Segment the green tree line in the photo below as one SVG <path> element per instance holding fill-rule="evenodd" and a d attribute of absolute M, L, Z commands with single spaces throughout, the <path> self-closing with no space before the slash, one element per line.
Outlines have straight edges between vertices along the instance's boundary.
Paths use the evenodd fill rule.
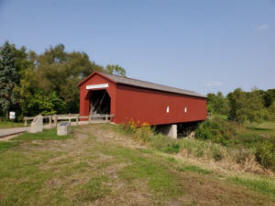
<path fill-rule="evenodd" d="M 257 89 L 253 89 L 248 92 L 238 88 L 231 92 L 225 96 L 220 92 L 216 94 L 210 92 L 207 96 L 208 102 L 208 112 L 213 114 L 224 115 L 227 119 L 235 121 L 240 123 L 249 122 L 259 122 L 265 120 L 275 120 L 275 89 L 269 89 L 265 91 Z"/>
<path fill-rule="evenodd" d="M 77 85 L 79 81 L 94 71 L 98 71 L 126 76 L 126 70 L 118 65 L 108 65 L 105 67 L 101 66 L 90 60 L 86 53 L 77 51 L 69 52 L 66 51 L 64 45 L 60 44 L 46 49 L 43 53 L 39 54 L 31 50 L 28 50 L 24 47 L 18 48 L 13 44 L 6 42 L 0 47 L 0 117 L 4 118 L 8 118 L 8 111 L 15 111 L 19 120 L 26 116 L 33 116 L 41 113 L 46 114 L 79 113 L 79 89 Z"/>
<path fill-rule="evenodd" d="M 66 51 L 64 45 L 60 44 L 46 49 L 43 53 L 39 54 L 31 50 L 28 50 L 24 47 L 18 48 L 13 44 L 6 42 L 0 47 L 0 117 L 8 118 L 8 111 L 15 111 L 19 120 L 26 116 L 33 116 L 41 113 L 46 114 L 79 113 L 79 89 L 76 84 L 93 71 L 98 71 L 125 76 L 127 71 L 119 65 L 108 65 L 105 67 L 101 66 L 90 60 L 86 53 L 77 51 L 69 52 Z M 208 100 L 208 111 L 213 114 L 223 115 L 229 119 L 242 123 L 248 121 L 252 122 L 267 119 L 275 119 L 275 89 L 270 89 L 266 91 L 255 89 L 249 92 L 244 91 L 239 88 L 225 96 L 220 91 L 216 94 L 210 92 L 207 96 Z"/>

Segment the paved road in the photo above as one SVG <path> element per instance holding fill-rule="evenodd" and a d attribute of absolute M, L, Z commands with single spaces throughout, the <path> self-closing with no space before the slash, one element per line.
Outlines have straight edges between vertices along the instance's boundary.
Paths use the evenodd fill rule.
<path fill-rule="evenodd" d="M 4 129 L 0 129 L 0 138 L 3 137 L 10 135 L 12 135 L 20 133 L 27 131 L 29 127 L 19 127 L 17 128 L 12 128 Z"/>

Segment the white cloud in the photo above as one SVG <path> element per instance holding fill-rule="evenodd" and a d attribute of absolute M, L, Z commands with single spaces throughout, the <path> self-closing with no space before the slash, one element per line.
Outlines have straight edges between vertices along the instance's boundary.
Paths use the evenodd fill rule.
<path fill-rule="evenodd" d="M 257 26 L 257 30 L 260 31 L 268 30 L 270 27 L 268 24 L 262 24 Z"/>
<path fill-rule="evenodd" d="M 209 82 L 205 85 L 208 87 L 218 87 L 222 85 L 222 82 L 218 81 L 213 81 Z"/>

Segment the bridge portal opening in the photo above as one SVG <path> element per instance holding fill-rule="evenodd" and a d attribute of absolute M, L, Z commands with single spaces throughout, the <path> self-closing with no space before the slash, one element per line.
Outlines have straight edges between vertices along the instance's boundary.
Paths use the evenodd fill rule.
<path fill-rule="evenodd" d="M 109 95 L 107 91 L 105 90 L 94 90 L 96 91 L 92 91 L 90 99 L 90 115 L 101 114 L 110 114 L 110 109 L 111 100 Z"/>

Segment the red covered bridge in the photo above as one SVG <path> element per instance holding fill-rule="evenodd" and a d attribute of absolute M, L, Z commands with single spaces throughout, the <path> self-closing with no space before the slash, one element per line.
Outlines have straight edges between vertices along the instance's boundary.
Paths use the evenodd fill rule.
<path fill-rule="evenodd" d="M 97 114 L 113 114 L 112 122 L 119 123 L 127 122 L 131 120 L 142 122 L 146 122 L 152 125 L 167 125 L 164 130 L 171 136 L 177 137 L 177 125 L 185 123 L 198 122 L 205 120 L 207 116 L 207 102 L 206 97 L 192 91 L 185 90 L 153 83 L 125 77 L 97 72 L 94 72 L 79 83 L 80 91 L 80 116 L 85 116 Z"/>

